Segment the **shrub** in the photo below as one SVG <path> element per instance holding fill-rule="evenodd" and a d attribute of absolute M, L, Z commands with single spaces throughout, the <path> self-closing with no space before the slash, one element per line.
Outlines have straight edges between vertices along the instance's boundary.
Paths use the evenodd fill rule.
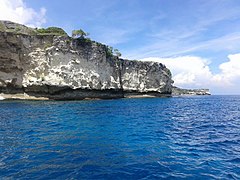
<path fill-rule="evenodd" d="M 20 27 L 16 27 L 15 30 L 16 33 L 22 30 L 21 29 Z"/>
<path fill-rule="evenodd" d="M 75 39 L 72 39 L 76 42 L 77 42 L 78 45 L 82 46 L 86 46 L 91 44 L 92 42 L 90 38 L 79 38 Z"/>
<path fill-rule="evenodd" d="M 48 35 L 54 35 L 67 36 L 67 34 L 62 28 L 54 27 L 49 27 L 45 29 L 45 28 L 36 29 L 37 33 L 37 34 Z"/>
<path fill-rule="evenodd" d="M 108 57 L 112 57 L 113 55 L 113 47 L 109 46 L 106 46 L 106 56 Z"/>
<path fill-rule="evenodd" d="M 73 30 L 72 33 L 72 37 L 75 38 L 83 38 L 81 39 L 86 38 L 84 37 L 89 35 L 90 34 L 85 32 L 81 29 L 77 30 Z"/>
<path fill-rule="evenodd" d="M 118 49 L 114 49 L 114 55 L 118 57 L 121 57 L 121 54 L 119 50 Z"/>

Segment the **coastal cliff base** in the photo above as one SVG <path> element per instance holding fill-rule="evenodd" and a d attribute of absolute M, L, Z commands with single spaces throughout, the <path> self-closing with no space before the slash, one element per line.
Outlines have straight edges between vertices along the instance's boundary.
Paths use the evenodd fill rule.
<path fill-rule="evenodd" d="M 147 93 L 129 92 L 123 93 L 122 91 L 110 90 L 103 90 L 105 91 L 97 90 L 75 90 L 73 91 L 71 90 L 67 92 L 66 91 L 59 94 L 53 95 L 37 93 L 28 93 L 24 92 L 20 93 L 0 93 L 0 100 L 90 100 L 105 99 L 109 99 L 130 98 L 145 98 L 164 97 L 171 97 L 171 95 L 169 94 L 163 94 L 151 92 Z"/>

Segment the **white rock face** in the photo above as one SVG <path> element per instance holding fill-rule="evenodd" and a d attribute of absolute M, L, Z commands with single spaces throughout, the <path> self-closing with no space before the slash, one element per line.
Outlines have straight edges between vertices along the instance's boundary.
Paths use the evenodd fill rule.
<path fill-rule="evenodd" d="M 64 88 L 70 90 L 77 90 L 74 94 L 74 97 L 78 96 L 78 92 L 83 98 L 84 92 L 78 90 L 94 90 L 98 91 L 111 90 L 122 92 L 135 92 L 142 93 L 155 92 L 161 94 L 170 94 L 172 85 L 171 74 L 169 70 L 163 65 L 159 63 L 121 60 L 116 57 L 107 57 L 106 46 L 95 42 L 86 42 L 82 40 L 72 39 L 68 37 L 52 36 L 41 36 L 19 35 L 11 33 L 4 33 L 0 32 L 0 91 L 11 91 L 15 89 L 21 90 L 25 92 L 44 93 L 47 97 L 50 92 L 49 88 L 54 86 L 54 92 Z M 99 96 L 86 94 L 86 97 L 90 96 L 95 98 Z M 108 97 L 108 94 L 103 95 Z"/>
<path fill-rule="evenodd" d="M 73 89 L 79 89 L 77 88 L 88 89 L 104 90 L 107 89 L 121 89 L 120 82 L 118 65 L 116 64 L 120 62 L 114 61 L 110 62 L 112 59 L 107 59 L 104 47 L 100 46 L 95 43 L 91 43 L 86 47 L 81 48 L 80 50 L 74 49 L 70 49 L 71 47 L 64 46 L 64 41 L 60 39 L 54 39 L 55 42 L 61 42 L 55 46 L 45 49 L 36 48 L 33 52 L 29 53 L 30 63 L 31 68 L 26 71 L 23 78 L 23 86 L 26 87 L 30 85 L 40 85 L 45 84 L 51 86 L 67 86 Z M 59 44 L 60 45 L 68 48 L 67 49 L 59 48 Z M 90 50 L 90 53 L 87 52 Z"/>
<path fill-rule="evenodd" d="M 159 63 L 150 62 L 146 62 L 132 61 L 126 60 L 123 62 L 122 77 L 122 81 L 123 89 L 127 91 L 148 92 L 153 92 L 166 93 L 171 92 L 171 87 L 169 86 L 172 82 L 171 78 L 171 74 L 169 70 L 163 65 Z"/>

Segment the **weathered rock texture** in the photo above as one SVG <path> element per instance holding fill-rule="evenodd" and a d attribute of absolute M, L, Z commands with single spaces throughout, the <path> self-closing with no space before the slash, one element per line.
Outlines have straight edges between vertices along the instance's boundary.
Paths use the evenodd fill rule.
<path fill-rule="evenodd" d="M 27 29 L 23 25 L 23 33 L 19 30 L 17 34 L 14 30 L 14 23 L 6 22 L 1 22 L 2 32 L 0 30 L 0 93 L 10 94 L 13 93 L 24 93 L 38 97 L 46 97 L 52 99 L 74 99 L 97 98 L 120 98 L 126 96 L 145 94 L 157 96 L 170 95 L 172 90 L 171 72 L 161 63 L 133 61 L 120 59 L 114 56 L 108 56 L 106 46 L 99 43 L 83 39 L 73 39 L 66 36 L 44 35 L 35 35 L 33 29 Z M 7 31 L 6 24 L 12 28 L 11 32 Z M 22 26 L 17 23 L 17 27 Z"/>

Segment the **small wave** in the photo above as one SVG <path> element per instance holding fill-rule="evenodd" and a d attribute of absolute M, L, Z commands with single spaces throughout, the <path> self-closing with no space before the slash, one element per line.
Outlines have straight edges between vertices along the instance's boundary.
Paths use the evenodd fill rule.
<path fill-rule="evenodd" d="M 227 174 L 227 178 L 236 180 L 239 179 L 239 176 L 233 173 L 229 173 L 231 174 Z"/>
<path fill-rule="evenodd" d="M 229 161 L 229 162 L 238 163 L 240 163 L 240 158 L 234 158 L 230 160 Z"/>

